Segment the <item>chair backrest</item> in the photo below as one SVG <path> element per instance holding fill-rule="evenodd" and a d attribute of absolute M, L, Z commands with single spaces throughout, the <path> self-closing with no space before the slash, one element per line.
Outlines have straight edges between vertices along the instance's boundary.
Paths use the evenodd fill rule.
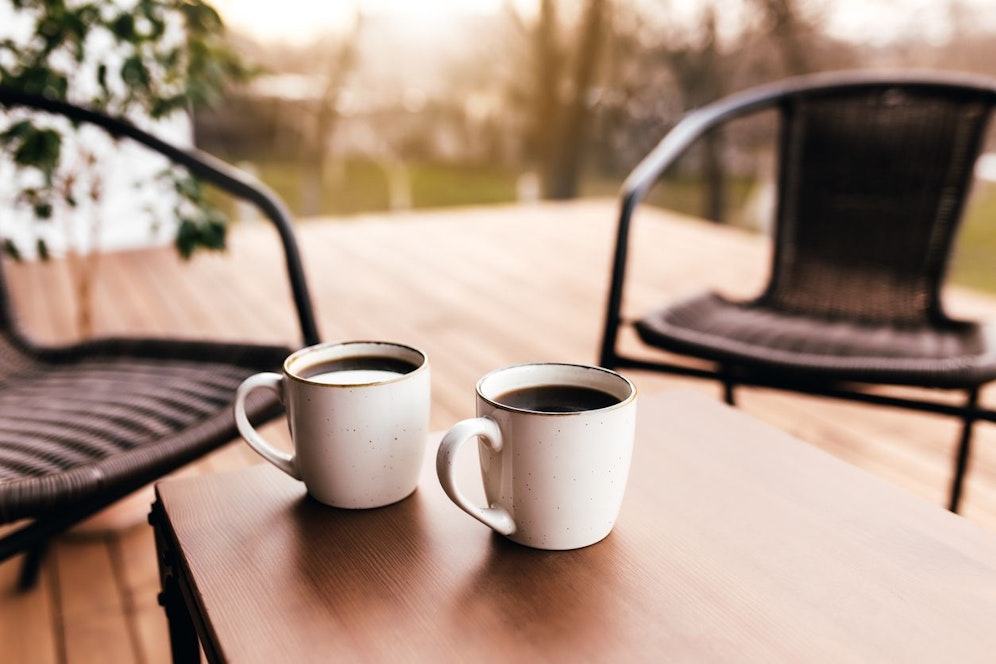
<path fill-rule="evenodd" d="M 943 319 L 939 291 L 992 107 L 996 100 L 996 87 L 938 76 L 894 80 L 822 81 L 788 87 L 775 102 L 781 113 L 778 196 L 771 278 L 762 298 L 769 306 L 810 316 L 867 321 L 871 323 L 914 324 Z"/>
<path fill-rule="evenodd" d="M 320 339 L 299 249 L 290 215 L 281 199 L 271 190 L 256 178 L 208 154 L 195 149 L 175 146 L 137 127 L 124 118 L 109 116 L 91 109 L 32 93 L 0 86 L 0 112 L 13 108 L 30 109 L 67 118 L 76 124 L 87 124 L 99 127 L 115 138 L 127 138 L 185 168 L 190 174 L 236 198 L 253 204 L 275 228 L 279 236 L 284 256 L 286 273 L 292 293 L 304 346 L 318 343 Z M 0 333 L 17 331 L 16 320 L 2 274 L 2 262 L 0 262 Z"/>

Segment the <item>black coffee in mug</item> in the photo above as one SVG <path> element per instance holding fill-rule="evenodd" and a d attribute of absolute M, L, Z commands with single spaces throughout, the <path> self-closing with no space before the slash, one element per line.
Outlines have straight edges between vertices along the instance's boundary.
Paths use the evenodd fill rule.
<path fill-rule="evenodd" d="M 560 413 L 579 412 L 600 409 L 618 404 L 622 400 L 611 394 L 588 386 L 548 384 L 516 389 L 502 394 L 495 399 L 498 403 L 517 409 L 548 413 Z"/>
<path fill-rule="evenodd" d="M 323 362 L 302 371 L 299 376 L 312 382 L 336 385 L 352 385 L 384 382 L 412 372 L 419 367 L 400 358 L 380 356 L 355 356 Z"/>

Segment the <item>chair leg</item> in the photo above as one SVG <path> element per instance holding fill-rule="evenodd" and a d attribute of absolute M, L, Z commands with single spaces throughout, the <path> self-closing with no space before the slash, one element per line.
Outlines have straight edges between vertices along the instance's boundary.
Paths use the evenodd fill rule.
<path fill-rule="evenodd" d="M 21 592 L 29 590 L 35 587 L 37 583 L 42 562 L 44 558 L 47 548 L 47 542 L 43 542 L 26 551 L 22 562 L 17 584 L 17 589 Z"/>
<path fill-rule="evenodd" d="M 735 406 L 735 397 L 734 393 L 735 383 L 730 373 L 732 373 L 728 367 L 724 366 L 720 366 L 719 371 L 720 379 L 723 386 L 723 397 L 726 404 L 733 406 Z"/>
<path fill-rule="evenodd" d="M 970 456 L 973 427 L 975 420 L 974 415 L 968 412 L 963 419 L 963 425 L 956 457 L 954 473 L 951 485 L 948 510 L 958 513 L 964 478 L 967 470 Z M 972 389 L 968 395 L 967 408 L 974 410 L 978 400 L 978 389 Z"/>
<path fill-rule="evenodd" d="M 724 399 L 726 403 L 732 406 L 735 406 L 735 398 L 734 389 L 735 385 L 732 381 L 728 380 L 724 380 L 723 387 L 724 385 Z"/>

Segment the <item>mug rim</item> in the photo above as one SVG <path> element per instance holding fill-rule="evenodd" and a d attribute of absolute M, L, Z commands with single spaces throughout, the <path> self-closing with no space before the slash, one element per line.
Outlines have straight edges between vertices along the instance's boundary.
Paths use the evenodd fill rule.
<path fill-rule="evenodd" d="M 349 340 L 325 342 L 303 347 L 292 353 L 283 361 L 282 370 L 285 377 L 309 386 L 328 388 L 352 388 L 391 384 L 405 380 L 425 370 L 428 366 L 428 356 L 426 352 L 413 346 L 399 342 L 378 340 Z M 317 382 L 299 375 L 291 370 L 292 364 L 305 356 L 339 347 L 345 348 L 357 346 L 378 347 L 390 347 L 411 352 L 420 358 L 418 365 L 411 371 L 388 379 L 362 383 L 340 384 Z M 359 354 L 348 354 L 328 359 L 341 359 L 358 356 Z M 366 353 L 366 355 L 378 355 L 375 353 Z M 397 359 L 397 356 L 386 356 Z"/>
<path fill-rule="evenodd" d="M 632 381 L 616 371 L 604 367 L 577 363 L 553 362 L 528 362 L 497 368 L 487 373 L 477 381 L 475 389 L 476 395 L 494 408 L 513 413 L 547 416 L 582 416 L 593 413 L 602 413 L 623 408 L 635 401 L 637 397 L 637 387 Z M 608 406 L 580 411 L 562 412 L 557 412 L 534 410 L 512 406 L 498 401 L 483 393 L 482 387 L 486 381 L 492 380 L 497 374 L 523 369 L 527 367 L 533 367 L 542 368 L 555 367 L 584 370 L 598 372 L 615 379 L 622 381 L 628 388 L 628 394 L 617 403 Z"/>

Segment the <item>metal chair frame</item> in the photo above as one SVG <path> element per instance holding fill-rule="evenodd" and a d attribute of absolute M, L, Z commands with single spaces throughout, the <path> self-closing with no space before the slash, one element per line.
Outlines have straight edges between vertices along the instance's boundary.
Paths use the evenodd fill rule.
<path fill-rule="evenodd" d="M 113 117 L 69 103 L 0 86 L 0 107 L 31 109 L 65 117 L 76 123 L 83 123 L 100 127 L 113 137 L 130 139 L 184 167 L 194 176 L 240 199 L 253 203 L 277 230 L 282 247 L 286 273 L 300 330 L 302 345 L 318 343 L 320 338 L 302 262 L 289 212 L 276 194 L 251 176 L 199 150 L 174 146 L 120 118 Z M 68 503 L 35 518 L 0 539 L 0 562 L 20 553 L 28 553 L 21 571 L 20 587 L 33 586 L 46 542 L 54 536 L 164 475 L 192 461 L 203 452 L 193 453 L 188 450 L 181 453 L 163 453 L 164 458 L 150 461 L 145 469 L 133 469 L 126 479 L 87 499 Z M 137 340 L 150 343 L 157 351 L 166 354 L 174 347 L 195 361 L 221 346 L 220 342 L 186 342 L 171 339 Z M 275 400 L 258 408 L 255 418 L 260 423 L 281 414 L 282 407 Z M 220 427 L 211 434 L 214 446 L 236 439 L 237 435 L 232 417 L 231 428 Z M 7 331 L 17 345 L 43 352 L 73 350 L 68 348 L 38 349 L 27 340 L 17 337 L 17 329 Z M 0 292 L 0 303 L 4 308 L 5 320 L 15 321 L 8 296 Z M 282 348 L 241 344 L 239 348 L 260 351 L 275 356 Z"/>
<path fill-rule="evenodd" d="M 655 371 L 690 377 L 718 380 L 722 385 L 724 401 L 735 405 L 734 389 L 738 386 L 769 388 L 956 417 L 962 421 L 949 495 L 948 508 L 957 513 L 970 457 L 973 426 L 976 421 L 996 422 L 996 411 L 979 405 L 980 384 L 962 390 L 966 399 L 962 405 L 926 398 L 922 399 L 866 392 L 868 386 L 889 383 L 840 382 L 803 371 L 766 371 L 753 367 L 715 361 L 707 368 L 626 354 L 619 350 L 619 330 L 632 322 L 623 319 L 621 313 L 629 248 L 629 236 L 635 209 L 662 175 L 704 135 L 730 121 L 770 109 L 777 109 L 786 100 L 826 90 L 897 85 L 926 89 L 967 89 L 991 98 L 991 104 L 996 104 L 996 81 L 987 78 L 949 73 L 908 71 L 904 72 L 836 72 L 798 77 L 748 90 L 705 106 L 686 115 L 632 171 L 623 184 L 615 248 L 600 353 L 600 363 L 607 368 Z"/>

